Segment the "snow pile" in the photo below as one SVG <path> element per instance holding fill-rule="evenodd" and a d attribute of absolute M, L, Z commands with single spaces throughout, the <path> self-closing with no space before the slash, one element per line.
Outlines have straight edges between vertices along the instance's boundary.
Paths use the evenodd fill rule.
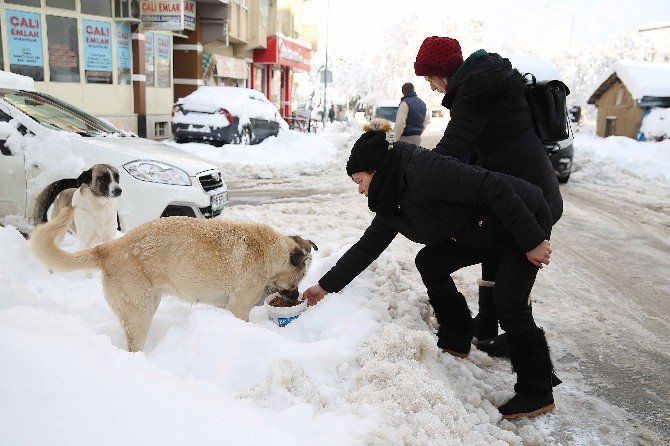
<path fill-rule="evenodd" d="M 191 143 L 179 144 L 172 142 L 166 143 L 210 162 L 220 168 L 227 181 L 236 178 L 284 178 L 296 176 L 317 176 L 330 169 L 343 169 L 354 139 L 360 136 L 356 126 L 337 123 L 328 125 L 317 133 L 304 133 L 292 130 L 280 131 L 277 137 L 270 137 L 256 145 L 225 145 L 219 148 L 203 143 Z"/>
<path fill-rule="evenodd" d="M 17 129 L 20 123 L 15 119 L 8 122 L 0 122 L 0 132 L 8 134 L 6 145 L 13 154 L 23 153 L 26 166 L 39 166 L 38 170 L 30 169 L 39 173 L 35 176 L 28 175 L 27 188 L 28 195 L 36 195 L 57 179 L 66 178 L 77 178 L 85 168 L 84 159 L 74 154 L 71 149 L 69 139 L 67 135 L 71 136 L 71 133 L 49 130 L 39 135 L 28 134 L 22 135 Z"/>
<path fill-rule="evenodd" d="M 591 183 L 614 184 L 624 185 L 634 181 L 670 183 L 670 140 L 658 142 L 639 142 L 630 138 L 616 136 L 605 138 L 584 134 L 576 134 L 574 143 L 575 149 L 575 164 L 572 178 L 583 179 Z"/>
<path fill-rule="evenodd" d="M 643 134 L 646 140 L 655 141 L 659 141 L 670 138 L 670 108 L 654 108 L 645 116 L 641 126 L 640 132 Z"/>
<path fill-rule="evenodd" d="M 18 89 L 31 91 L 35 90 L 34 80 L 30 77 L 17 74 L 0 70 L 0 88 L 13 89 Z"/>

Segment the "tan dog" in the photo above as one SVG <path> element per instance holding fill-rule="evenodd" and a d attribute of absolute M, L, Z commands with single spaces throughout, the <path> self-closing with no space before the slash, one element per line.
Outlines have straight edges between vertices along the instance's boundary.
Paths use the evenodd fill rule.
<path fill-rule="evenodd" d="M 55 243 L 55 239 L 65 232 L 72 222 L 74 210 L 68 206 L 53 221 L 37 227 L 30 236 L 30 246 L 35 255 L 50 268 L 59 271 L 70 271 L 82 269 L 101 269 L 105 299 L 119 319 L 125 332 L 129 351 L 139 351 L 143 346 L 153 317 L 163 294 L 171 294 L 185 301 L 209 303 L 229 310 L 240 319 L 247 320 L 251 309 L 261 298 L 276 290 L 285 297 L 296 300 L 299 295 L 297 288 L 311 261 L 311 250 L 314 244 L 297 236 L 284 236 L 265 224 L 224 221 L 220 219 L 207 220 L 184 217 L 161 218 L 141 225 L 127 232 L 124 236 L 83 251 L 71 253 L 62 250 Z"/>
<path fill-rule="evenodd" d="M 118 226 L 117 217 L 118 204 L 116 199 L 123 192 L 119 185 L 119 173 L 115 167 L 107 164 L 96 164 L 78 177 L 77 182 L 79 187 L 66 189 L 59 193 L 46 214 L 49 221 L 56 217 L 65 208 L 69 206 L 75 207 L 74 222 L 70 230 L 77 235 L 81 248 L 88 248 L 115 238 Z"/>

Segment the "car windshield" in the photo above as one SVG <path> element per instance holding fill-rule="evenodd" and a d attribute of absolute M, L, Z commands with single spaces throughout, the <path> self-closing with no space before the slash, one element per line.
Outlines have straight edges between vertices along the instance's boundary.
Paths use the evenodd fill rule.
<path fill-rule="evenodd" d="M 388 120 L 392 122 L 395 122 L 396 117 L 398 109 L 398 107 L 378 107 L 376 110 L 376 115 L 377 117 L 381 117 Z"/>
<path fill-rule="evenodd" d="M 101 136 L 112 133 L 123 136 L 124 132 L 87 113 L 48 95 L 36 92 L 17 90 L 0 90 L 0 98 L 47 128 L 72 132 L 85 136 Z"/>

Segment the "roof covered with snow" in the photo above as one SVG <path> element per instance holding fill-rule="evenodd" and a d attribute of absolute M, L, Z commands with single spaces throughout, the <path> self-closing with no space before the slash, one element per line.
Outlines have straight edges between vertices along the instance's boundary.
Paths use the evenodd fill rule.
<path fill-rule="evenodd" d="M 630 93 L 633 99 L 637 101 L 645 97 L 670 97 L 670 63 L 632 61 L 626 60 L 622 60 L 614 63 L 613 67 L 606 75 L 605 79 L 596 90 L 589 99 L 588 103 L 592 104 L 618 79 L 623 83 Z"/>

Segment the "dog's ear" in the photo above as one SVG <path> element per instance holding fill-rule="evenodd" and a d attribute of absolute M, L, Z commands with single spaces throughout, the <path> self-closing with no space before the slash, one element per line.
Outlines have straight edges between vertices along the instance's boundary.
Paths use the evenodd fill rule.
<path fill-rule="evenodd" d="M 317 245 L 310 240 L 303 239 L 302 237 L 295 235 L 291 236 L 288 237 L 292 239 L 298 244 L 298 245 L 309 252 L 313 249 L 318 252 L 318 249 Z"/>
<path fill-rule="evenodd" d="M 93 170 L 92 168 L 90 169 L 85 171 L 81 173 L 79 177 L 77 179 L 77 185 L 78 187 L 82 185 L 83 184 L 90 184 L 92 181 L 92 174 Z"/>
<path fill-rule="evenodd" d="M 292 252 L 290 256 L 290 264 L 296 267 L 300 267 L 304 266 L 307 258 L 308 258 L 309 254 L 308 252 L 300 248 L 295 248 Z"/>

